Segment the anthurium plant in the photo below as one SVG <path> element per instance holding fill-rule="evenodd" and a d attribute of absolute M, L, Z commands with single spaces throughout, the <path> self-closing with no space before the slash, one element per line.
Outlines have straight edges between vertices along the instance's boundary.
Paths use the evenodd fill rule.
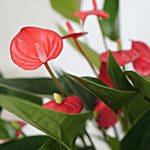
<path fill-rule="evenodd" d="M 1 138 L 0 150 L 91 150 L 100 150 L 99 143 L 107 145 L 107 149 L 116 150 L 150 150 L 150 84 L 149 80 L 150 70 L 150 49 L 148 45 L 142 41 L 131 41 L 131 49 L 124 50 L 120 39 L 119 22 L 119 0 L 104 0 L 104 4 L 95 2 L 97 0 L 91 0 L 94 9 L 83 11 L 80 7 L 83 0 L 51 0 L 50 3 L 53 8 L 64 17 L 64 22 L 66 22 L 66 29 L 58 25 L 60 32 L 56 33 L 51 29 L 47 29 L 36 27 L 25 27 L 18 31 L 12 40 L 10 46 L 10 56 L 16 65 L 24 70 L 34 70 L 44 65 L 47 71 L 49 77 L 37 78 L 12 78 L 7 79 L 0 75 L 0 113 L 5 109 L 22 119 L 22 122 L 16 120 L 10 121 L 0 118 L 0 140 Z M 83 57 L 87 62 L 93 71 L 93 76 L 80 77 L 66 72 L 53 70 L 50 66 L 51 60 L 59 56 L 64 49 L 64 41 L 68 41 Z M 101 30 L 105 52 L 99 51 L 99 53 L 90 48 L 87 43 L 80 40 L 81 36 L 83 39 L 89 32 L 84 30 L 84 26 L 89 15 L 94 15 Z M 22 130 L 26 124 L 30 124 L 44 133 L 44 135 L 28 136 Z M 117 43 L 116 50 L 110 49 L 107 40 L 111 40 Z M 74 25 L 82 26 L 82 32 L 76 32 Z M 133 69 L 129 71 L 126 70 L 126 64 L 133 64 Z M 91 133 L 92 128 L 87 127 L 89 123 L 93 125 L 93 128 L 96 133 Z M 46 97 L 50 100 L 46 103 L 42 100 Z M 103 5 L 103 10 L 98 8 Z"/>

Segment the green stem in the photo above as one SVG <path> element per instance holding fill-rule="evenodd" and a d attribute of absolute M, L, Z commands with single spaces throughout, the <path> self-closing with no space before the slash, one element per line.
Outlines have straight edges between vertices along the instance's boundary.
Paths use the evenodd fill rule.
<path fill-rule="evenodd" d="M 73 38 L 74 42 L 76 45 L 79 51 L 85 58 L 93 71 L 96 76 L 98 76 L 98 75 L 94 66 L 90 60 L 82 49 L 78 42 L 76 38 Z"/>
<path fill-rule="evenodd" d="M 48 72 L 52 78 L 53 80 L 56 84 L 58 88 L 65 97 L 67 96 L 67 95 L 61 86 L 59 82 L 55 76 L 47 63 L 44 64 Z"/>
<path fill-rule="evenodd" d="M 107 135 L 104 128 L 100 128 L 102 132 L 105 142 L 109 144 Z"/>
<path fill-rule="evenodd" d="M 79 136 L 84 146 L 84 148 L 88 148 L 87 147 L 86 143 L 84 139 L 80 134 Z"/>
<path fill-rule="evenodd" d="M 103 29 L 101 20 L 97 17 L 97 18 L 99 25 L 102 35 L 103 43 L 104 43 L 105 51 L 109 50 L 108 49 L 107 45 L 106 40 L 105 34 Z"/>
<path fill-rule="evenodd" d="M 85 133 L 88 138 L 90 142 L 92 147 L 93 147 L 93 150 L 96 150 L 95 146 L 90 136 L 86 130 L 85 128 Z"/>
<path fill-rule="evenodd" d="M 119 137 L 116 126 L 114 124 L 113 128 L 114 132 L 116 138 L 119 139 Z"/>

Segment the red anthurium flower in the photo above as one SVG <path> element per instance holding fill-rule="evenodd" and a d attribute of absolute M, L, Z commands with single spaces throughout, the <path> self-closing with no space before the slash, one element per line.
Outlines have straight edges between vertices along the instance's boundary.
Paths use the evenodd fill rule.
<path fill-rule="evenodd" d="M 109 86 L 109 87 L 114 88 L 114 86 L 108 74 L 107 69 L 107 65 L 104 61 L 103 63 L 102 61 L 100 69 L 100 73 L 98 77 L 98 79 L 99 79 Z"/>
<path fill-rule="evenodd" d="M 84 36 L 86 33 L 87 35 L 87 32 L 83 32 L 75 33 L 74 29 L 73 28 L 69 22 L 67 20 L 66 24 L 70 34 L 62 37 L 62 39 L 71 38 L 75 38 L 75 39 L 79 37 Z"/>
<path fill-rule="evenodd" d="M 150 74 L 150 49 L 145 43 L 137 41 L 133 41 L 132 44 L 132 50 L 138 52 L 140 56 L 140 57 L 133 62 L 133 65 L 136 71 L 140 74 L 144 76 L 149 76 Z"/>
<path fill-rule="evenodd" d="M 117 124 L 118 119 L 116 115 L 105 103 L 100 100 L 99 101 L 99 102 L 94 109 L 94 117 L 96 120 L 96 121 L 100 127 L 108 129 L 106 128 L 109 128 L 111 126 L 115 125 L 116 122 Z"/>
<path fill-rule="evenodd" d="M 72 15 L 82 20 L 83 25 L 84 23 L 86 18 L 90 15 L 95 15 L 95 16 L 107 19 L 109 18 L 109 14 L 106 12 L 102 10 L 98 10 L 97 7 L 96 1 L 94 0 L 92 0 L 94 8 L 93 10 L 86 11 L 82 11 L 76 12 Z"/>
<path fill-rule="evenodd" d="M 11 43 L 10 50 L 11 56 L 14 63 L 23 69 L 28 70 L 33 70 L 38 68 L 43 64 L 48 63 L 46 62 L 57 57 L 60 53 L 63 47 L 63 42 L 61 37 L 55 32 L 50 30 L 34 27 L 24 27 L 26 28 L 22 28 L 20 32 L 15 36 Z"/>
<path fill-rule="evenodd" d="M 81 112 L 83 108 L 83 104 L 82 100 L 78 97 L 74 96 L 70 96 L 66 97 L 63 101 L 60 95 L 55 93 L 54 94 L 54 100 L 51 101 L 43 105 L 43 107 L 53 110 L 65 113 L 70 114 L 80 113 Z"/>
<path fill-rule="evenodd" d="M 126 64 L 134 61 L 138 58 L 140 57 L 139 53 L 135 51 L 131 50 L 125 50 L 127 51 L 122 50 L 124 51 L 119 51 L 115 52 L 111 51 L 112 53 L 112 54 L 120 66 L 122 66 Z M 105 52 L 100 55 L 100 60 L 103 62 L 107 63 L 109 56 L 109 51 Z"/>

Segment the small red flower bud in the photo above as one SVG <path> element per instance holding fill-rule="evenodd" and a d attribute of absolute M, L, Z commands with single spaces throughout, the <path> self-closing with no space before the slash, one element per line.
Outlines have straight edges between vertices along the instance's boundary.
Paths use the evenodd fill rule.
<path fill-rule="evenodd" d="M 83 36 L 87 34 L 87 32 L 83 32 L 75 33 L 74 29 L 73 28 L 69 22 L 67 20 L 66 25 L 70 34 L 62 37 L 62 39 L 70 38 L 77 39 L 79 37 Z"/>
<path fill-rule="evenodd" d="M 76 12 L 73 14 L 71 15 L 76 17 L 80 19 L 81 19 L 82 23 L 84 24 L 86 18 L 90 15 L 94 15 L 98 17 L 105 18 L 103 19 L 108 19 L 109 18 L 109 14 L 106 12 L 102 10 L 98 10 L 97 7 L 96 1 L 94 0 L 92 0 L 93 4 L 93 8 L 94 6 L 93 10 L 85 11 L 80 11 Z"/>
<path fill-rule="evenodd" d="M 94 109 L 95 114 L 97 114 L 96 119 L 95 117 L 96 121 L 100 127 L 108 129 L 106 128 L 109 128 L 111 126 L 115 125 L 116 122 L 117 124 L 118 119 L 115 113 L 104 103 L 100 100 L 99 102 Z"/>
<path fill-rule="evenodd" d="M 63 47 L 63 41 L 61 37 L 55 32 L 50 30 L 38 28 L 36 27 L 24 27 L 26 28 L 22 28 L 20 32 L 15 36 L 11 43 L 10 48 L 11 57 L 15 64 L 25 70 L 33 70 L 38 68 L 43 64 L 48 63 L 46 62 L 57 57 L 60 53 Z"/>
<path fill-rule="evenodd" d="M 80 113 L 81 112 L 83 108 L 83 104 L 82 100 L 78 97 L 74 96 L 70 96 L 66 97 L 63 101 L 60 102 L 62 103 L 58 103 L 55 101 L 57 101 L 56 99 L 49 102 L 43 105 L 44 108 L 45 106 L 45 108 L 61 112 L 65 113 L 70 114 Z"/>
<path fill-rule="evenodd" d="M 80 19 L 81 19 L 82 23 L 84 24 L 86 18 L 91 15 L 96 15 L 94 16 L 100 17 L 106 19 L 110 18 L 109 17 L 109 14 L 106 12 L 102 10 L 92 10 L 88 11 L 80 11 L 73 14 L 71 15 L 76 17 Z"/>

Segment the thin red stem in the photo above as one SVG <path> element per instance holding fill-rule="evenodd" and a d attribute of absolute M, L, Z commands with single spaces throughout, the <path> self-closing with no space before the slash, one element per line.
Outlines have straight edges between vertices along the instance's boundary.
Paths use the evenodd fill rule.
<path fill-rule="evenodd" d="M 58 88 L 65 97 L 67 96 L 67 95 L 64 90 L 61 86 L 59 82 L 55 76 L 47 63 L 44 64 L 48 72 L 57 86 Z"/>
<path fill-rule="evenodd" d="M 73 38 L 74 41 L 77 47 L 80 52 L 85 58 L 89 64 L 93 71 L 96 76 L 98 76 L 98 75 L 95 68 L 89 59 L 80 46 L 76 38 Z"/>

